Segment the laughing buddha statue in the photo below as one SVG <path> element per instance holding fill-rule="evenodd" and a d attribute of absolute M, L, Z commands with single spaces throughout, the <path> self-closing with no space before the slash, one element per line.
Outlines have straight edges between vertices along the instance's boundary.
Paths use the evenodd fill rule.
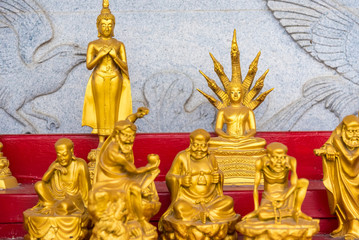
<path fill-rule="evenodd" d="M 233 198 L 223 195 L 223 174 L 219 168 L 216 159 L 214 155 L 208 152 L 208 142 L 210 138 L 210 134 L 202 129 L 197 129 L 190 134 L 190 144 L 189 148 L 177 154 L 169 171 L 166 176 L 166 183 L 171 195 L 171 203 L 168 209 L 161 218 L 159 224 L 159 228 L 162 233 L 161 239 L 166 240 L 207 239 L 216 239 L 237 240 L 237 234 L 234 227 L 236 223 L 240 218 L 240 215 L 235 213 L 233 207 Z"/>

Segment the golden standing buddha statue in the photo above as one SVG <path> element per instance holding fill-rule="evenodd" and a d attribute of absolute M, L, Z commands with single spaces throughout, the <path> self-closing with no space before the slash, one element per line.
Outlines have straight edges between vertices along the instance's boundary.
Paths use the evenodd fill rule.
<path fill-rule="evenodd" d="M 55 143 L 55 147 L 57 155 L 57 159 L 50 166 L 41 180 L 35 184 L 35 190 L 39 198 L 38 204 L 32 208 L 27 210 L 23 213 L 24 217 L 24 225 L 28 233 L 24 239 L 82 239 L 86 237 L 88 232 L 89 218 L 87 210 L 90 185 L 90 181 L 87 163 L 82 159 L 75 157 L 74 152 L 74 146 L 72 141 L 67 138 L 61 138 Z"/>
<path fill-rule="evenodd" d="M 106 137 L 111 134 L 117 121 L 123 120 L 132 113 L 132 102 L 130 84 L 125 47 L 123 43 L 114 38 L 115 17 L 111 13 L 108 0 L 103 0 L 103 9 L 97 19 L 98 39 L 89 43 L 87 53 L 86 65 L 89 70 L 94 69 L 87 86 L 85 96 L 83 109 L 82 126 L 89 126 L 93 128 L 92 133 L 99 135 L 99 148 L 101 147 Z"/>
<path fill-rule="evenodd" d="M 0 141 L 0 190 L 3 189 L 5 189 L 14 188 L 18 186 L 18 184 L 17 180 L 12 174 L 9 167 L 10 163 L 8 159 L 4 156 L 2 151 L 3 147 L 3 145 Z"/>
<path fill-rule="evenodd" d="M 223 195 L 223 174 L 219 168 L 215 156 L 208 153 L 208 142 L 210 138 L 210 134 L 202 129 L 198 129 L 190 134 L 190 147 L 182 152 L 178 153 L 172 164 L 171 168 L 166 176 L 166 183 L 171 195 L 171 203 L 168 209 L 161 218 L 159 224 L 160 231 L 164 232 L 161 239 L 167 240 L 204 239 L 216 239 L 237 240 L 237 234 L 234 227 L 236 222 L 240 219 L 240 215 L 235 213 L 233 207 L 233 198 Z"/>
<path fill-rule="evenodd" d="M 238 45 L 236 39 L 236 31 L 234 31 L 231 50 L 232 72 L 232 78 L 230 82 L 223 70 L 223 66 L 217 61 L 211 53 L 210 54 L 214 64 L 214 68 L 224 87 L 223 91 L 216 83 L 216 82 L 200 71 L 207 81 L 208 85 L 220 100 L 220 101 L 198 89 L 197 90 L 205 96 L 213 106 L 219 110 L 217 116 L 215 128 L 218 137 L 213 137 L 209 142 L 210 151 L 214 153 L 225 176 L 225 184 L 249 184 L 253 182 L 254 174 L 254 162 L 265 154 L 265 149 L 266 142 L 264 139 L 255 137 L 256 131 L 256 125 L 255 116 L 253 110 L 259 106 L 273 89 L 268 90 L 257 97 L 263 87 L 265 78 L 268 72 L 268 70 L 258 79 L 251 90 L 251 86 L 256 74 L 260 52 L 251 64 L 248 73 L 242 82 Z"/>
<path fill-rule="evenodd" d="M 159 211 L 161 204 L 153 181 L 160 172 L 158 168 L 160 162 L 158 154 L 148 154 L 148 164 L 142 167 L 136 168 L 132 149 L 137 128 L 133 122 L 142 117 L 148 113 L 148 109 L 144 108 L 140 108 L 137 113 L 128 116 L 126 120 L 122 120 L 116 123 L 113 132 L 105 142 L 101 149 L 97 159 L 94 182 L 92 192 L 90 195 L 89 212 L 95 225 L 91 239 L 136 239 L 157 240 L 158 235 L 155 227 L 149 223 L 150 218 Z M 112 227 L 116 225 L 120 226 L 117 233 Z"/>
<path fill-rule="evenodd" d="M 325 144 L 319 149 L 315 149 L 314 152 L 317 156 L 322 156 L 323 162 L 323 183 L 327 190 L 329 206 L 332 214 L 336 215 L 338 219 L 338 228 L 334 230 L 331 234 L 334 237 L 345 237 L 345 239 L 359 239 L 359 117 L 352 115 L 350 115 L 345 117 L 333 132 Z"/>
<path fill-rule="evenodd" d="M 275 142 L 267 145 L 267 154 L 262 158 L 257 160 L 255 166 L 255 181 L 253 194 L 254 200 L 255 210 L 243 217 L 242 221 L 236 225 L 237 230 L 244 235 L 246 240 L 253 239 L 310 239 L 315 233 L 319 231 L 319 220 L 314 220 L 301 211 L 301 207 L 304 200 L 309 183 L 308 179 L 298 179 L 296 171 L 297 164 L 296 159 L 287 155 L 288 150 L 286 146 L 280 143 Z M 262 195 L 262 199 L 259 206 L 259 197 L 258 188 L 262 175 L 264 179 L 264 191 Z M 290 173 L 290 183 L 287 181 Z"/>

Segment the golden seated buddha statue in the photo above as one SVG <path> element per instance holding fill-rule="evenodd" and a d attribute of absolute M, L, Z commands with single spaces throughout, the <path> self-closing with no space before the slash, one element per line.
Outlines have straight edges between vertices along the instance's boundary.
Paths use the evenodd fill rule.
<path fill-rule="evenodd" d="M 223 195 L 223 174 L 219 168 L 215 157 L 208 152 L 208 142 L 210 138 L 210 134 L 202 129 L 198 129 L 190 134 L 190 144 L 189 148 L 177 154 L 169 171 L 166 176 L 166 183 L 171 195 L 171 203 L 168 209 L 161 218 L 159 224 L 159 228 L 162 233 L 161 239 L 165 240 L 206 239 L 219 239 L 234 240 L 238 238 L 234 226 L 240 218 L 240 215 L 235 213 L 233 207 L 233 198 Z"/>
<path fill-rule="evenodd" d="M 252 89 L 250 89 L 257 71 L 257 68 L 260 52 L 256 57 L 250 66 L 249 70 L 243 82 L 242 81 L 238 46 L 236 40 L 236 31 L 234 31 L 231 50 L 232 72 L 232 78 L 230 82 L 223 70 L 223 66 L 210 54 L 214 64 L 214 69 L 221 81 L 225 90 L 223 90 L 211 79 L 202 72 L 201 73 L 207 80 L 208 85 L 221 101 L 220 101 L 198 89 L 209 101 L 209 102 L 219 110 L 216 121 L 215 131 L 219 137 L 213 137 L 209 142 L 210 151 L 216 155 L 219 165 L 224 173 L 225 179 L 225 184 L 252 184 L 254 177 L 254 162 L 265 154 L 265 149 L 266 141 L 261 138 L 255 137 L 256 131 L 256 125 L 255 116 L 253 110 L 259 106 L 273 89 L 268 90 L 257 97 L 263 86 L 264 80 L 268 72 L 268 70 L 259 78 Z"/>
<path fill-rule="evenodd" d="M 255 181 L 253 194 L 254 200 L 255 210 L 243 217 L 243 220 L 236 225 L 236 229 L 248 240 L 253 239 L 291 239 L 295 240 L 306 239 L 311 239 L 312 236 L 319 231 L 319 220 L 313 219 L 302 212 L 301 207 L 304 200 L 309 183 L 308 179 L 298 179 L 296 171 L 297 164 L 296 159 L 287 155 L 287 147 L 280 143 L 275 142 L 267 145 L 267 154 L 262 158 L 257 160 L 255 164 Z M 264 191 L 262 195 L 262 199 L 259 206 L 259 198 L 258 187 L 260 183 L 261 177 L 263 175 L 264 183 Z M 290 185 L 288 180 L 290 174 Z"/>
<path fill-rule="evenodd" d="M 83 159 L 74 157 L 74 146 L 72 140 L 65 138 L 61 138 L 55 143 L 55 147 L 57 155 L 57 159 L 50 166 L 41 180 L 35 184 L 35 190 L 39 198 L 38 204 L 32 208 L 23 212 L 24 220 L 24 226 L 28 233 L 24 239 L 83 239 L 87 237 L 89 224 L 89 218 L 87 210 L 90 185 L 90 179 L 87 164 Z"/>
<path fill-rule="evenodd" d="M 2 151 L 3 147 L 3 145 L 0 141 L 0 190 L 3 189 L 5 189 L 14 188 L 18 186 L 18 183 L 16 179 L 12 174 L 9 167 L 10 163 L 8 159 L 4 156 Z"/>

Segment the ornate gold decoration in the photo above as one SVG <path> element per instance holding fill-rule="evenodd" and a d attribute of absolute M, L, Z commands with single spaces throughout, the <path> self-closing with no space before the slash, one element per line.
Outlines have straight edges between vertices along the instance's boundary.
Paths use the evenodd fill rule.
<path fill-rule="evenodd" d="M 309 183 L 308 179 L 299 179 L 296 172 L 297 164 L 296 159 L 287 155 L 287 147 L 280 143 L 275 142 L 267 145 L 267 155 L 255 162 L 255 181 L 253 194 L 255 210 L 245 216 L 241 222 L 236 225 L 236 229 L 248 239 L 311 239 L 313 235 L 319 231 L 319 220 L 313 219 L 305 214 L 301 210 L 301 206 L 304 200 Z M 260 205 L 259 204 L 259 197 L 258 188 L 262 174 L 264 181 L 264 190 Z M 290 174 L 290 184 L 287 180 Z"/>
<path fill-rule="evenodd" d="M 219 136 L 211 139 L 209 143 L 210 151 L 217 156 L 222 156 L 227 155 L 230 160 L 232 155 L 241 156 L 246 156 L 250 155 L 253 157 L 251 165 L 254 166 L 255 161 L 263 156 L 263 152 L 266 142 L 263 138 L 255 138 L 256 128 L 255 116 L 253 110 L 259 106 L 273 89 L 268 90 L 258 96 L 264 84 L 264 80 L 269 70 L 266 71 L 256 82 L 253 88 L 251 88 L 254 79 L 258 69 L 257 67 L 260 55 L 260 51 L 251 64 L 248 73 L 242 82 L 239 53 L 236 37 L 236 29 L 234 31 L 231 49 L 232 77 L 230 81 L 224 72 L 223 67 L 210 52 L 214 65 L 214 70 L 218 76 L 224 88 L 223 90 L 217 85 L 215 81 L 200 71 L 207 81 L 208 85 L 220 100 L 213 97 L 198 89 L 197 90 L 205 96 L 213 106 L 219 110 L 216 121 L 215 131 Z M 254 175 L 253 169 L 250 176 L 244 176 L 240 168 L 235 167 L 231 170 L 238 172 L 236 178 L 225 178 L 225 184 L 246 184 L 253 181 Z M 228 155 L 223 153 L 228 151 Z M 231 163 L 236 163 L 233 159 Z M 224 173 L 226 177 L 226 171 Z"/>
<path fill-rule="evenodd" d="M 327 190 L 329 205 L 331 213 L 336 215 L 338 219 L 338 228 L 334 230 L 331 234 L 334 237 L 340 237 L 345 236 L 345 239 L 359 239 L 359 233 L 359 170 L 358 166 L 359 162 L 359 117 L 352 115 L 344 117 L 343 121 L 338 125 L 324 145 L 319 149 L 314 150 L 315 155 L 322 157 L 323 163 L 323 183 Z"/>
<path fill-rule="evenodd" d="M 50 166 L 41 180 L 35 184 L 35 190 L 39 198 L 38 204 L 32 208 L 27 210 L 23 213 L 24 217 L 24 226 L 28 233 L 25 238 L 30 239 L 82 239 L 87 236 L 89 223 L 89 218 L 87 210 L 88 202 L 88 197 L 90 186 L 90 182 L 87 164 L 83 159 L 75 157 L 74 152 L 74 146 L 72 141 L 67 138 L 61 138 L 55 143 L 55 147 L 57 155 L 57 159 Z"/>
<path fill-rule="evenodd" d="M 115 17 L 111 13 L 108 0 L 103 0 L 103 9 L 97 19 L 98 39 L 89 43 L 87 53 L 86 65 L 89 70 L 94 69 L 90 77 L 86 90 L 83 109 L 82 126 L 89 126 L 93 128 L 92 133 L 99 135 L 99 148 L 101 147 L 106 137 L 112 133 L 116 121 L 123 120 L 132 113 L 132 101 L 126 54 L 125 47 L 123 43 L 114 38 Z"/>
<path fill-rule="evenodd" d="M 96 159 L 96 158 L 99 153 L 100 149 L 92 149 L 88 154 L 87 158 L 88 162 L 89 176 L 90 176 L 91 186 L 93 183 L 95 175 Z"/>
<path fill-rule="evenodd" d="M 9 167 L 10 163 L 8 159 L 4 156 L 2 151 L 3 147 L 3 145 L 0 141 L 0 190 L 2 189 L 6 189 L 13 188 L 18 186 L 18 183 L 16 179 L 12 174 Z"/>
<path fill-rule="evenodd" d="M 232 86 L 241 87 L 240 98 L 240 103 L 252 110 L 256 109 L 265 99 L 268 94 L 273 90 L 273 88 L 263 93 L 258 96 L 264 85 L 264 80 L 269 70 L 266 70 L 264 74 L 257 80 L 253 88 L 251 90 L 251 86 L 256 75 L 258 68 L 257 68 L 260 55 L 260 51 L 256 57 L 251 64 L 248 72 L 244 80 L 242 82 L 242 78 L 240 64 L 240 55 L 236 38 L 236 30 L 234 30 L 231 49 L 232 73 L 232 77 L 231 82 L 228 78 L 224 71 L 224 68 L 216 58 L 210 53 L 212 59 L 214 64 L 214 70 L 218 76 L 224 88 L 224 91 L 218 86 L 214 80 L 210 78 L 201 71 L 199 72 L 206 78 L 208 85 L 211 89 L 217 96 L 221 100 L 219 101 L 213 97 L 198 89 L 197 90 L 204 95 L 213 106 L 220 110 L 231 105 L 230 92 Z"/>
<path fill-rule="evenodd" d="M 210 138 L 209 133 L 202 129 L 198 129 L 190 134 L 190 144 L 189 148 L 177 154 L 169 171 L 166 176 L 166 183 L 171 195 L 171 203 L 168 209 L 161 218 L 159 224 L 159 228 L 162 233 L 161 238 L 165 240 L 206 239 L 220 239 L 233 240 L 237 239 L 237 234 L 234 227 L 236 222 L 240 219 L 240 215 L 235 213 L 233 207 L 233 198 L 223 195 L 223 173 L 219 168 L 215 156 L 208 152 L 208 142 Z"/>
<path fill-rule="evenodd" d="M 161 204 L 154 184 L 154 180 L 160 171 L 158 168 L 160 162 L 158 154 L 148 154 L 148 163 L 145 167 L 136 168 L 132 149 L 137 128 L 134 123 L 137 118 L 141 118 L 148 113 L 148 108 L 141 108 L 134 114 L 128 116 L 126 120 L 122 120 L 116 123 L 113 131 L 102 147 L 96 161 L 97 161 L 94 183 L 90 198 L 89 211 L 95 225 L 91 239 L 140 239 L 157 240 L 158 235 L 155 227 L 149 223 L 149 219 L 159 211 Z"/>

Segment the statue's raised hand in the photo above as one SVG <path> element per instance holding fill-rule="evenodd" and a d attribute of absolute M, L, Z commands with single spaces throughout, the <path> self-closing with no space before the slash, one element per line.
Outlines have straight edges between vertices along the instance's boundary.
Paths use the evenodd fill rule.
<path fill-rule="evenodd" d="M 54 170 L 57 170 L 61 172 L 61 174 L 66 175 L 67 173 L 67 169 L 59 164 L 57 161 L 54 165 L 52 165 Z"/>
<path fill-rule="evenodd" d="M 117 58 L 117 54 L 115 49 L 114 48 L 110 48 L 109 52 L 108 52 L 111 57 L 113 58 Z"/>
<path fill-rule="evenodd" d="M 190 187 L 192 179 L 192 177 L 190 173 L 188 172 L 183 176 L 181 176 L 181 185 L 185 187 Z"/>
<path fill-rule="evenodd" d="M 216 184 L 219 183 L 220 178 L 220 174 L 216 171 L 212 172 L 212 183 Z"/>
<path fill-rule="evenodd" d="M 110 48 L 106 45 L 104 46 L 100 49 L 100 50 L 98 55 L 103 56 L 107 55 L 110 51 L 112 49 Z"/>
<path fill-rule="evenodd" d="M 147 158 L 148 162 L 151 166 L 151 167 L 155 169 L 159 167 L 160 161 L 159 155 L 157 154 L 148 154 Z"/>

